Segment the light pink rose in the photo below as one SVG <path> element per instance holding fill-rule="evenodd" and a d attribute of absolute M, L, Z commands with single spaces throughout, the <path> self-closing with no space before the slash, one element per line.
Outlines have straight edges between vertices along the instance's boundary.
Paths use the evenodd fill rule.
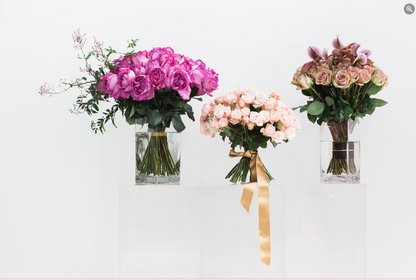
<path fill-rule="evenodd" d="M 201 123 L 200 126 L 200 130 L 201 134 L 205 135 L 209 135 L 207 134 L 206 125 L 203 123 Z"/>
<path fill-rule="evenodd" d="M 237 109 L 236 109 L 231 113 L 231 117 L 235 119 L 240 120 L 242 116 L 241 110 Z"/>
<path fill-rule="evenodd" d="M 296 117 L 294 124 L 295 129 L 297 129 L 297 130 L 301 128 L 301 124 L 299 119 L 297 118 Z"/>
<path fill-rule="evenodd" d="M 217 105 L 221 103 L 223 103 L 223 101 L 224 97 L 222 96 L 218 96 L 220 97 L 215 98 L 214 102 L 215 100 L 215 104 L 217 104 Z"/>
<path fill-rule="evenodd" d="M 254 128 L 255 124 L 250 122 L 246 124 L 248 125 L 247 126 L 249 130 L 252 130 Z"/>
<path fill-rule="evenodd" d="M 227 126 L 228 124 L 228 119 L 226 118 L 222 118 L 217 122 L 219 122 L 219 126 L 222 128 Z"/>
<path fill-rule="evenodd" d="M 229 122 L 234 125 L 238 124 L 240 122 L 239 119 L 231 118 Z"/>
<path fill-rule="evenodd" d="M 222 106 L 217 106 L 217 107 L 214 112 L 214 116 L 219 119 L 223 118 L 225 114 L 224 109 Z"/>
<path fill-rule="evenodd" d="M 200 117 L 200 121 L 201 123 L 205 122 L 208 118 L 208 115 L 201 115 Z"/>
<path fill-rule="evenodd" d="M 219 129 L 220 127 L 219 121 L 216 119 L 212 122 L 212 128 L 215 129 Z"/>
<path fill-rule="evenodd" d="M 265 136 L 270 137 L 274 134 L 276 130 L 274 126 L 271 124 L 267 124 L 266 127 L 261 129 L 260 132 Z"/>
<path fill-rule="evenodd" d="M 250 119 L 249 116 L 243 116 L 242 119 L 242 121 L 244 124 L 249 123 Z"/>
<path fill-rule="evenodd" d="M 239 99 L 238 102 L 238 106 L 241 108 L 245 107 L 246 104 L 245 103 L 242 99 Z"/>
<path fill-rule="evenodd" d="M 285 136 L 284 132 L 280 131 L 277 131 L 273 133 L 271 137 L 272 138 L 272 142 L 280 143 L 285 137 Z"/>
<path fill-rule="evenodd" d="M 265 110 L 263 110 L 259 112 L 263 119 L 263 121 L 264 123 L 269 122 L 270 118 L 270 114 L 269 111 Z"/>
<path fill-rule="evenodd" d="M 245 107 L 246 108 L 242 108 L 241 111 L 242 115 L 245 116 L 249 116 L 251 112 L 251 110 L 249 108 Z"/>
<path fill-rule="evenodd" d="M 283 124 L 286 129 L 290 127 L 291 125 L 292 127 L 293 120 L 292 116 L 290 114 L 286 113 L 286 115 L 285 113 L 281 119 L 282 124 Z"/>
<path fill-rule="evenodd" d="M 253 101 L 253 107 L 257 108 L 262 107 L 265 102 L 266 102 L 269 97 L 267 93 L 260 91 L 258 91 L 255 96 L 254 100 Z"/>
<path fill-rule="evenodd" d="M 286 129 L 286 128 L 283 124 L 281 120 L 279 120 L 278 125 L 278 129 L 281 131 L 285 131 Z"/>
<path fill-rule="evenodd" d="M 329 70 L 322 70 L 324 71 L 320 71 L 316 76 L 316 84 L 321 85 L 328 85 L 331 81 L 332 76 L 332 72 Z"/>
<path fill-rule="evenodd" d="M 250 122 L 254 123 L 258 126 L 263 126 L 263 119 L 261 114 L 257 112 L 251 112 L 250 115 Z"/>
<path fill-rule="evenodd" d="M 351 80 L 353 81 L 357 80 L 360 70 L 359 68 L 350 66 L 347 70 L 348 74 L 349 75 Z"/>
<path fill-rule="evenodd" d="M 272 111 L 270 111 L 270 121 L 273 122 L 278 122 L 280 118 L 280 115 L 282 115 L 277 112 L 279 111 L 274 110 Z"/>
<path fill-rule="evenodd" d="M 203 115 L 207 115 L 212 112 L 212 108 L 210 104 L 204 104 L 203 108 L 202 109 L 202 113 Z"/>
<path fill-rule="evenodd" d="M 263 109 L 268 110 L 272 110 L 276 107 L 277 103 L 276 99 L 272 98 L 268 98 L 264 104 L 263 105 Z"/>
<path fill-rule="evenodd" d="M 224 103 L 227 103 L 231 105 L 232 104 L 237 103 L 238 97 L 233 93 L 229 93 L 224 96 Z"/>
<path fill-rule="evenodd" d="M 296 129 L 292 127 L 290 128 L 289 128 L 284 132 L 285 134 L 285 138 L 288 140 L 290 140 L 294 138 L 296 134 Z"/>
<path fill-rule="evenodd" d="M 231 115 L 231 108 L 227 106 L 225 106 L 224 109 L 224 114 L 226 117 L 230 117 Z"/>
<path fill-rule="evenodd" d="M 339 70 L 335 76 L 333 80 L 333 85 L 338 88 L 348 88 L 350 85 L 351 80 L 346 70 Z"/>
<path fill-rule="evenodd" d="M 241 98 L 244 102 L 246 104 L 252 104 L 253 102 L 253 97 L 251 95 L 247 94 L 243 95 Z"/>
<path fill-rule="evenodd" d="M 272 94 L 271 92 L 271 97 L 275 99 L 276 100 L 280 100 L 280 96 L 277 94 L 273 92 Z"/>
<path fill-rule="evenodd" d="M 388 76 L 379 68 L 377 68 L 374 73 L 372 79 L 373 82 L 378 86 L 386 86 L 388 82 Z"/>
<path fill-rule="evenodd" d="M 358 80 L 356 82 L 357 85 L 362 86 L 370 81 L 371 77 L 371 76 L 368 72 L 368 71 L 364 69 L 360 69 L 359 75 L 358 76 Z"/>

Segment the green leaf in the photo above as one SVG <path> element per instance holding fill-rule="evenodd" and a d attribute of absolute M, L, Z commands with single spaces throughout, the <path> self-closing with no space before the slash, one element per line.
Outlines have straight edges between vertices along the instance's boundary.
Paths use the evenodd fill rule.
<path fill-rule="evenodd" d="M 157 125 L 162 122 L 162 117 L 158 110 L 156 109 L 152 110 L 151 109 L 152 120 L 153 118 L 153 123 L 151 124 L 156 125 Z"/>
<path fill-rule="evenodd" d="M 330 95 L 336 98 L 337 96 L 336 91 L 334 87 L 330 86 L 329 89 Z"/>
<path fill-rule="evenodd" d="M 378 93 L 382 88 L 382 86 L 378 86 L 373 83 L 367 91 L 367 94 L 372 95 L 374 95 Z"/>
<path fill-rule="evenodd" d="M 366 104 L 366 108 L 368 111 L 370 115 L 375 111 L 375 107 L 372 103 L 371 101 Z"/>
<path fill-rule="evenodd" d="M 177 132 L 181 132 L 186 128 L 179 115 L 176 114 L 172 116 L 172 122 L 173 126 Z"/>
<path fill-rule="evenodd" d="M 130 113 L 128 117 L 129 119 L 132 118 L 135 113 L 135 111 L 134 107 L 130 107 Z"/>
<path fill-rule="evenodd" d="M 325 106 L 324 103 L 323 103 L 319 101 L 313 101 L 308 107 L 307 112 L 312 115 L 316 116 L 320 114 L 324 111 Z"/>
<path fill-rule="evenodd" d="M 145 109 L 146 108 L 142 108 L 136 107 L 135 109 L 138 114 L 142 116 L 144 116 L 146 112 Z"/>
<path fill-rule="evenodd" d="M 328 106 L 332 106 L 334 103 L 334 102 L 333 98 L 332 98 L 328 96 L 325 98 L 325 100 L 328 105 Z"/>
<path fill-rule="evenodd" d="M 370 103 L 375 107 L 381 107 L 387 104 L 388 102 L 385 101 L 381 99 L 373 98 L 370 101 Z"/>
<path fill-rule="evenodd" d="M 343 118 L 343 112 L 342 108 L 338 108 L 335 112 L 335 117 L 340 120 Z"/>
<path fill-rule="evenodd" d="M 307 105 L 303 106 L 300 106 L 301 110 L 300 108 L 300 113 L 305 112 L 303 111 L 307 111 L 308 107 Z"/>
<path fill-rule="evenodd" d="M 350 114 L 353 114 L 353 109 L 350 107 L 348 106 L 344 108 L 343 111 L 344 111 L 343 114 L 346 119 L 350 119 L 348 118 L 352 115 Z"/>
<path fill-rule="evenodd" d="M 309 120 L 313 123 L 315 123 L 317 118 L 317 116 L 312 115 L 308 113 L 307 115 Z"/>

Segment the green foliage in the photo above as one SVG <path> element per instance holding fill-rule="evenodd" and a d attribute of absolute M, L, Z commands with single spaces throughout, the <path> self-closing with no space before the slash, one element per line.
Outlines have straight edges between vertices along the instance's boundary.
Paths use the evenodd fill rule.
<path fill-rule="evenodd" d="M 374 112 L 376 107 L 381 107 L 387 104 L 387 102 L 383 100 L 371 97 L 379 92 L 384 87 L 380 86 L 377 86 L 371 81 L 361 86 L 354 83 L 345 89 L 337 88 L 330 84 L 328 86 L 316 85 L 312 85 L 310 89 L 306 90 L 302 90 L 302 94 L 309 97 L 312 100 L 308 100 L 306 105 L 299 106 L 292 109 L 300 109 L 300 112 L 308 111 L 307 112 L 308 119 L 313 123 L 321 124 L 332 120 L 339 121 L 343 121 L 347 119 L 351 119 L 362 118 L 366 115 L 370 115 Z"/>

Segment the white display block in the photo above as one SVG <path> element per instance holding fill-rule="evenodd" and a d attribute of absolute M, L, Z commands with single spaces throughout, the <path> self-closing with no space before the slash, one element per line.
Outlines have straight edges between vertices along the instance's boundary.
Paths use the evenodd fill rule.
<path fill-rule="evenodd" d="M 155 185 L 120 187 L 120 278 L 127 278 L 326 278 L 361 278 L 365 277 L 365 264 L 366 186 L 362 184 L 294 184 L 278 185 L 270 184 L 271 266 L 267 267 L 260 261 L 258 227 L 257 190 L 254 194 L 249 214 L 240 204 L 243 185 L 187 186 Z"/>
<path fill-rule="evenodd" d="M 305 184 L 303 185 L 285 185 L 282 190 L 284 201 L 284 261 L 283 265 L 285 278 L 365 278 L 366 253 L 366 184 Z"/>

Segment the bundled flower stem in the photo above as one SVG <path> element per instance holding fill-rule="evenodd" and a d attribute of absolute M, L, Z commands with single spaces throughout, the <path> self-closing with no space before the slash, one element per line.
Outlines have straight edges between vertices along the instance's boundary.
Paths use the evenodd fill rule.
<path fill-rule="evenodd" d="M 227 175 L 225 178 L 226 179 L 230 178 L 230 182 L 235 183 L 240 182 L 244 183 L 247 182 L 247 176 L 249 172 L 250 174 L 249 181 L 252 181 L 253 179 L 250 168 L 250 158 L 244 157 L 242 157 L 239 161 Z M 270 173 L 266 168 L 264 164 L 263 163 L 263 167 L 267 176 L 268 181 L 274 180 L 274 179 Z"/>
<path fill-rule="evenodd" d="M 326 173 L 336 175 L 338 176 L 342 174 L 356 174 L 357 170 L 354 158 L 354 144 L 348 141 L 348 121 L 339 122 L 335 121 L 329 121 L 328 126 L 330 131 L 333 139 L 333 145 L 332 156 Z"/>
<path fill-rule="evenodd" d="M 139 154 L 136 155 L 136 161 L 137 169 L 140 174 L 155 176 L 164 176 L 179 175 L 180 165 L 180 159 L 175 164 L 175 162 L 170 152 L 169 147 L 167 134 L 163 131 L 159 132 L 150 132 L 149 143 L 146 149 L 142 158 L 141 158 Z"/>

